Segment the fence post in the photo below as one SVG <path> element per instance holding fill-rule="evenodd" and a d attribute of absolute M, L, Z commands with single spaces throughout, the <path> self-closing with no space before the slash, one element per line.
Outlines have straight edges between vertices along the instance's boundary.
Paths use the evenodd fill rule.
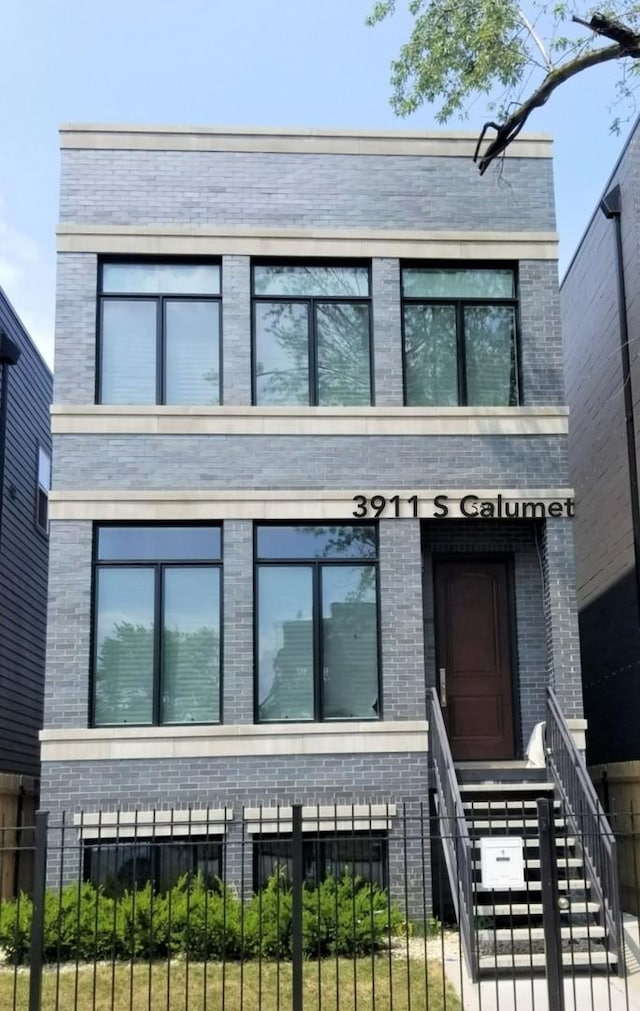
<path fill-rule="evenodd" d="M 43 964 L 43 944 L 44 910 L 46 877 L 48 812 L 38 811 L 35 818 L 34 857 L 33 902 L 33 912 L 30 943 L 30 954 L 29 1011 L 40 1011 L 41 1003 L 42 970 Z"/>
<path fill-rule="evenodd" d="M 562 962 L 561 922 L 558 901 L 559 894 L 558 883 L 553 801 L 546 798 L 539 798 L 537 804 L 542 891 L 542 904 L 547 984 L 549 1011 L 565 1011 Z"/>
<path fill-rule="evenodd" d="M 303 958 L 302 917 L 303 909 L 303 847 L 302 824 L 302 806 L 294 805 L 292 809 L 292 1007 L 293 1011 L 303 1011 Z"/>

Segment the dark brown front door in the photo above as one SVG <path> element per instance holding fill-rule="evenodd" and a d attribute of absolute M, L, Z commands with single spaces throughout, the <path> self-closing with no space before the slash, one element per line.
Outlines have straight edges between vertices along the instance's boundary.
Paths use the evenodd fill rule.
<path fill-rule="evenodd" d="M 510 614 L 506 563 L 499 561 L 483 561 L 471 559 L 439 562 L 435 566 L 437 659 L 439 679 L 444 675 L 446 703 L 443 709 L 454 759 L 459 760 L 486 760 L 514 758 L 514 739 L 510 631 Z"/>

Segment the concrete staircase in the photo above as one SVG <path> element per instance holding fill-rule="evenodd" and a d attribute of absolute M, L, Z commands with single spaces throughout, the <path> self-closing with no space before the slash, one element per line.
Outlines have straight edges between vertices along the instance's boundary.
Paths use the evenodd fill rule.
<path fill-rule="evenodd" d="M 547 781 L 546 770 L 527 768 L 524 762 L 502 763 L 456 763 L 456 771 L 469 831 L 473 844 L 473 908 L 480 975 L 508 975 L 545 968 L 541 877 L 536 800 L 541 797 L 554 798 L 554 785 Z M 610 949 L 598 902 L 594 900 L 581 855 L 579 841 L 569 831 L 560 802 L 556 797 L 554 805 L 563 966 L 567 972 L 611 972 L 616 970 L 616 957 Z M 484 836 L 516 836 L 524 839 L 525 883 L 523 888 L 499 891 L 484 888 L 481 881 L 480 840 Z"/>

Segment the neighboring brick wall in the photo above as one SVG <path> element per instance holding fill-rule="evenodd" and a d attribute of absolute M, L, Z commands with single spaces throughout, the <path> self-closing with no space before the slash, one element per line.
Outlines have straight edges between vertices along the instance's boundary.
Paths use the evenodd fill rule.
<path fill-rule="evenodd" d="M 585 713 L 589 722 L 588 757 L 594 763 L 639 759 L 640 696 L 637 687 L 640 664 L 640 624 L 632 520 L 632 502 L 627 449 L 625 403 L 622 364 L 615 221 L 606 219 L 597 206 L 561 286 L 561 300 L 567 394 L 572 416 L 569 437 L 571 480 L 576 489 L 575 535 Z M 640 330 L 640 196 L 640 129 L 637 124 L 604 192 L 620 185 L 622 214 L 620 219 L 626 287 L 626 304 L 631 372 L 630 386 L 634 407 L 636 448 L 640 447 L 640 364 L 638 334 Z"/>
<path fill-rule="evenodd" d="M 578 599 L 582 609 L 620 579 L 634 566 L 630 492 L 625 434 L 625 411 L 617 304 L 617 285 L 614 224 L 598 212 L 563 282 L 561 296 L 568 404 L 571 410 L 569 439 L 570 457 L 570 478 L 576 489 L 576 515 L 575 526 Z M 636 289 L 638 262 L 628 277 L 629 291 Z M 640 377 L 633 376 L 635 396 L 640 390 Z"/>

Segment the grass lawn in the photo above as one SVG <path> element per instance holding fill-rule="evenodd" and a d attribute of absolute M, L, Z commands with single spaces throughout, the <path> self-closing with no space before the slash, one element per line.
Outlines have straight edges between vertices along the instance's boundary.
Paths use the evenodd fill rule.
<path fill-rule="evenodd" d="M 291 1011 L 291 964 L 270 962 L 230 963 L 224 967 L 218 963 L 186 965 L 182 962 L 127 965 L 118 962 L 114 968 L 109 964 L 72 966 L 44 970 L 42 991 L 42 1011 L 224 1011 Z M 418 960 L 407 961 L 378 956 L 352 961 L 343 959 L 304 963 L 304 1007 L 306 1011 L 459 1011 L 462 1005 L 448 984 L 443 991 L 442 966 L 434 961 L 429 966 L 427 983 L 425 962 Z M 2 968 L 0 972 L 0 1008 L 4 1011 L 28 1011 L 29 970 Z M 224 1001 L 221 993 L 224 972 Z"/>

